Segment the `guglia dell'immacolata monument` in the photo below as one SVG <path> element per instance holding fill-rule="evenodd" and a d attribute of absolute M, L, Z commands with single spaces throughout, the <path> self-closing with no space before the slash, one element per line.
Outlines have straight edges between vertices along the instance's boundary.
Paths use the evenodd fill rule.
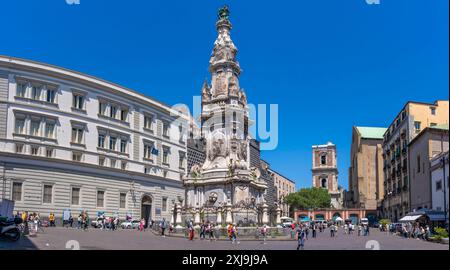
<path fill-rule="evenodd" d="M 254 224 L 268 224 L 269 220 L 267 206 L 264 196 L 268 185 L 261 177 L 259 169 L 250 166 L 250 153 L 248 128 L 250 123 L 246 95 L 244 91 L 239 85 L 239 77 L 241 69 L 236 57 L 238 51 L 230 36 L 232 25 L 229 19 L 229 11 L 227 5 L 219 10 L 216 26 L 218 34 L 209 63 L 209 71 L 211 75 L 211 84 L 205 81 L 201 90 L 202 102 L 202 110 L 200 118 L 201 126 L 201 135 L 205 144 L 206 158 L 202 165 L 194 165 L 183 180 L 186 193 L 183 210 L 180 205 L 175 211 L 176 218 L 175 222 L 178 226 L 183 225 L 181 219 L 181 212 L 185 218 L 193 218 L 195 225 L 207 220 L 218 224 L 235 223 L 239 225 Z"/>

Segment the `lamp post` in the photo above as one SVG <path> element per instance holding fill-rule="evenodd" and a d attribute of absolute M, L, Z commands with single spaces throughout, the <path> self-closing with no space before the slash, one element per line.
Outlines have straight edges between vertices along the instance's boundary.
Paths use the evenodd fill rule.
<path fill-rule="evenodd" d="M 134 214 L 134 210 L 136 206 L 135 189 L 135 183 L 136 182 L 132 181 L 130 183 L 130 193 L 133 203 L 133 207 L 131 211 L 131 215 L 133 219 L 135 217 Z"/>

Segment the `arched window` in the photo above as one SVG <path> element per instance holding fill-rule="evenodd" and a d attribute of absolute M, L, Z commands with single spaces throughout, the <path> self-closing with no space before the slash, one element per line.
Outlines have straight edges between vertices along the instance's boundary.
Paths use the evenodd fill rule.
<path fill-rule="evenodd" d="M 326 153 L 322 153 L 324 154 L 321 154 L 320 158 L 321 158 L 320 164 L 322 165 L 326 165 Z"/>
<path fill-rule="evenodd" d="M 327 188 L 327 179 L 326 178 L 322 178 L 321 181 L 321 187 L 323 188 Z"/>

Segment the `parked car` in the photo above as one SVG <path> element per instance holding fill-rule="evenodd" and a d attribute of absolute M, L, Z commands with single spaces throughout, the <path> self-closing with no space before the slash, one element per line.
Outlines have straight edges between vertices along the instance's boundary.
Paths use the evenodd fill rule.
<path fill-rule="evenodd" d="M 289 217 L 281 217 L 281 219 L 282 227 L 287 228 L 285 227 L 290 227 L 292 225 L 293 221 L 293 219 Z"/>
<path fill-rule="evenodd" d="M 369 222 L 367 218 L 361 218 L 360 223 L 361 225 L 366 226 L 367 225 L 368 227 L 369 223 Z"/>
<path fill-rule="evenodd" d="M 123 229 L 137 229 L 139 226 L 140 221 L 138 220 L 132 220 L 130 221 L 125 221 L 121 223 L 120 227 Z"/>

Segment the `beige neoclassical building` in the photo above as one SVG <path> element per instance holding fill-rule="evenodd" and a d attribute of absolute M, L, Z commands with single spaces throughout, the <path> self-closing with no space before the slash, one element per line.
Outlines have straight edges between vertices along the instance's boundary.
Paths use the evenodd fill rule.
<path fill-rule="evenodd" d="M 360 208 L 374 210 L 380 205 L 384 195 L 383 152 L 382 146 L 383 142 L 383 138 L 386 128 L 353 126 L 352 135 L 351 154 L 350 158 L 351 165 L 349 169 L 349 191 L 350 197 L 346 202 L 348 207 Z"/>
<path fill-rule="evenodd" d="M 89 75 L 48 64 L 0 55 L 0 183 L 0 199 L 11 199 L 15 201 L 15 211 L 39 212 L 44 218 L 52 211 L 60 218 L 64 209 L 70 209 L 74 215 L 85 209 L 92 218 L 99 212 L 104 212 L 108 215 L 117 214 L 122 220 L 127 215 L 137 218 L 153 219 L 170 218 L 172 205 L 184 196 L 181 178 L 186 172 L 186 119 L 166 105 L 135 91 Z"/>

